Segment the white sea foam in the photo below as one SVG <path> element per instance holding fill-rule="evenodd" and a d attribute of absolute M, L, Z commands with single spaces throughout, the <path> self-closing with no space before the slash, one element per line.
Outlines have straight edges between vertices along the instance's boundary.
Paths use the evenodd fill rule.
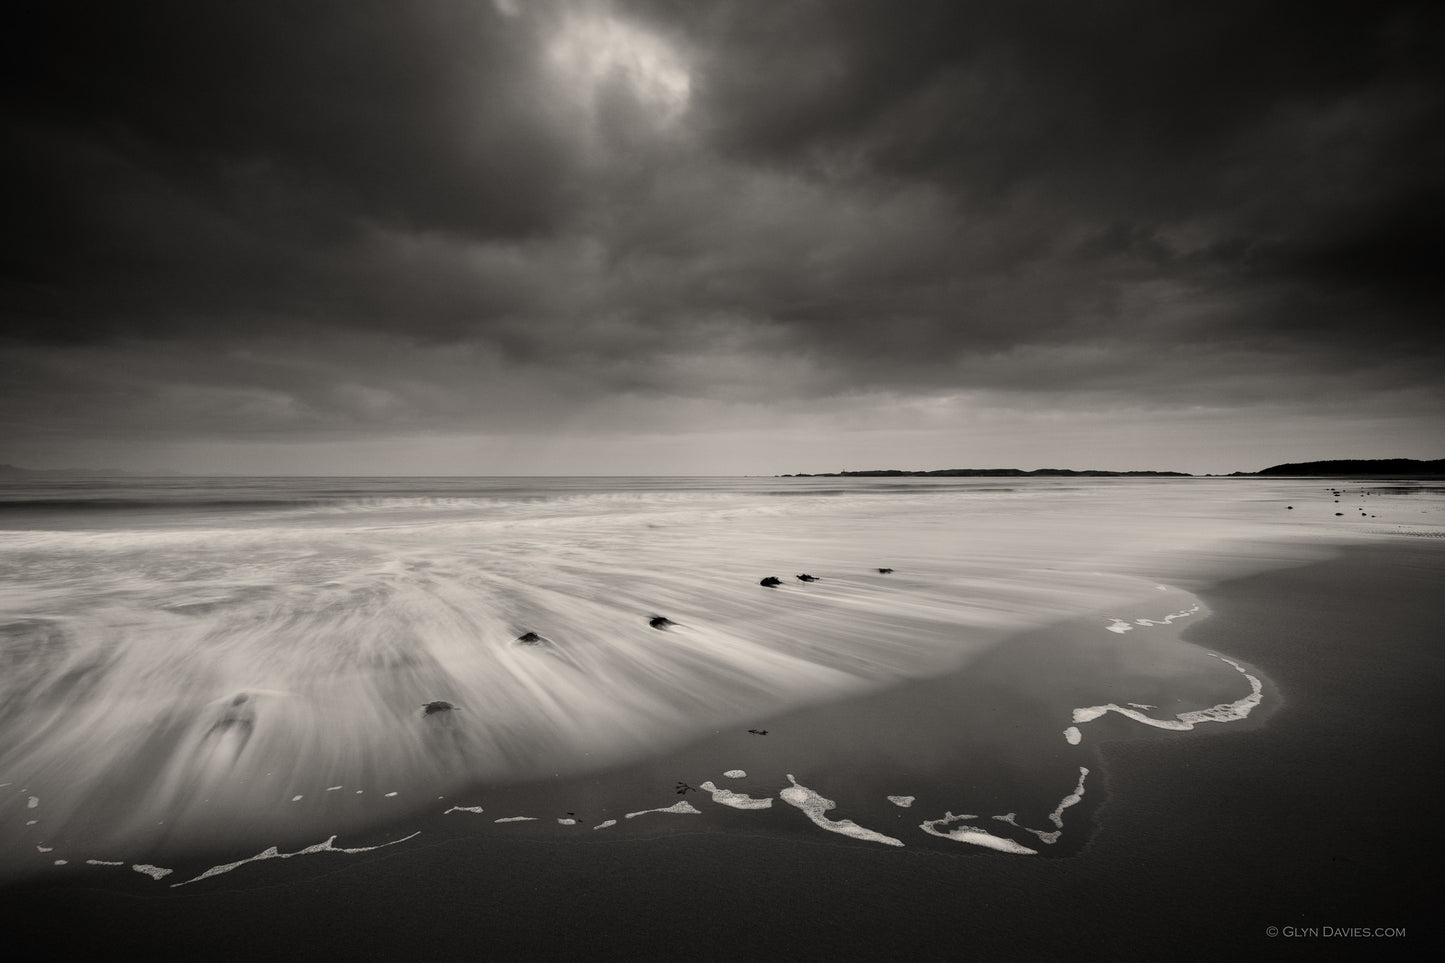
<path fill-rule="evenodd" d="M 1085 791 L 1084 786 L 1089 769 L 1081 766 L 1079 770 L 1079 777 L 1074 791 L 1064 797 L 1054 811 L 1050 813 L 1048 818 L 1058 830 L 1062 830 L 1063 824 L 1062 818 L 1064 810 L 1081 802 Z M 1057 842 L 1058 833 L 1047 834 L 1039 833 L 1039 837 L 1049 843 Z"/>
<path fill-rule="evenodd" d="M 890 795 L 885 798 L 895 805 L 904 808 L 911 807 L 917 797 L 902 795 Z"/>
<path fill-rule="evenodd" d="M 1070 745 L 1077 745 L 1081 742 L 1082 734 L 1080 730 L 1075 726 L 1069 726 L 1062 732 L 1066 740 Z"/>
<path fill-rule="evenodd" d="M 1190 616 L 1200 611 L 1200 606 L 1196 604 L 1188 609 L 1178 612 L 1170 614 L 1159 620 L 1154 620 L 1143 618 L 1134 620 L 1135 625 L 1150 627 L 1154 626 L 1171 624 L 1178 619 Z"/>
<path fill-rule="evenodd" d="M 27 808 L 34 809 L 38 807 L 39 803 L 39 798 L 33 795 L 28 798 Z"/>
<path fill-rule="evenodd" d="M 608 819 L 593 827 L 594 830 L 598 830 L 611 827 L 617 825 L 617 820 L 613 819 Z"/>
<path fill-rule="evenodd" d="M 1222 703 L 1206 709 L 1194 710 L 1177 714 L 1173 719 L 1158 719 L 1147 715 L 1137 709 L 1111 703 L 1103 705 L 1076 708 L 1073 712 L 1073 720 L 1076 726 L 1092 721 L 1110 712 L 1114 712 L 1133 720 L 1157 728 L 1176 731 L 1192 730 L 1196 725 L 1207 722 L 1217 722 L 1222 723 L 1241 720 L 1247 717 L 1262 701 L 1262 684 L 1260 680 L 1246 671 L 1243 666 L 1231 659 L 1211 653 L 1213 657 L 1225 662 L 1241 673 L 1251 686 L 1251 694 L 1230 703 Z"/>
<path fill-rule="evenodd" d="M 112 861 L 92 859 L 88 859 L 85 861 L 87 865 L 108 866 L 123 866 L 126 864 L 122 861 Z"/>
<path fill-rule="evenodd" d="M 514 816 L 512 817 L 505 817 L 494 820 L 495 823 L 506 823 L 526 821 L 537 821 L 537 817 L 523 816 Z"/>
<path fill-rule="evenodd" d="M 455 812 L 467 812 L 477 814 L 484 812 L 483 807 L 479 806 L 468 807 L 464 806 L 454 806 L 443 812 L 443 815 Z"/>
<path fill-rule="evenodd" d="M 626 813 L 625 818 L 630 819 L 651 813 L 674 814 L 695 814 L 700 816 L 701 812 L 686 801 L 681 801 L 672 806 Z"/>
<path fill-rule="evenodd" d="M 1084 794 L 1084 782 L 1089 770 L 1085 767 L 1079 767 L 1080 775 L 1074 791 L 1064 797 L 1048 818 L 1056 828 L 1052 831 L 1040 830 L 1025 826 L 1018 822 L 1016 813 L 1012 812 L 990 818 L 1007 824 L 1036 836 L 1042 843 L 1053 845 L 1062 837 L 1062 816 L 1064 810 L 1081 802 Z M 964 841 L 1012 852 L 1037 853 L 1026 848 L 1013 849 L 1014 843 L 1005 839 L 971 836 L 967 834 L 985 832 L 978 827 L 967 826 L 948 834 L 933 833 Z M 978 818 L 974 816 L 954 816 L 950 813 L 944 819 L 925 823 L 924 827 L 944 825 L 950 822 Z M 961 838 L 956 834 L 961 830 L 967 838 Z"/>
<path fill-rule="evenodd" d="M 1126 633 L 1133 630 L 1134 626 L 1130 623 L 1122 619 L 1114 618 L 1105 626 L 1109 631 L 1121 634 Z"/>
<path fill-rule="evenodd" d="M 332 836 L 322 842 L 291 853 L 280 853 L 277 847 L 273 846 L 253 856 L 233 862 L 212 867 L 192 879 L 177 883 L 171 884 L 172 888 L 186 885 L 229 872 L 249 863 L 273 859 L 283 859 L 326 852 L 332 853 L 353 854 L 372 851 L 401 843 L 420 835 L 419 831 L 399 839 L 368 847 L 343 848 L 334 846 L 336 836 Z"/>
<path fill-rule="evenodd" d="M 557 818 L 557 823 L 561 825 L 565 825 L 569 826 L 578 824 L 578 820 L 566 817 Z"/>
<path fill-rule="evenodd" d="M 710 794 L 714 802 L 723 805 L 742 810 L 750 810 L 770 808 L 774 799 L 770 797 L 760 799 L 718 788 L 710 781 L 702 782 L 699 788 Z"/>
<path fill-rule="evenodd" d="M 747 775 L 746 771 L 739 769 L 733 769 L 722 773 L 726 778 L 737 779 L 745 778 Z"/>
<path fill-rule="evenodd" d="M 159 880 L 175 872 L 171 869 L 165 868 L 149 864 L 140 863 L 132 865 L 132 869 L 136 872 L 147 875 L 156 880 Z"/>
<path fill-rule="evenodd" d="M 823 829 L 864 841 L 877 842 L 901 848 L 904 844 L 901 840 L 862 827 L 850 820 L 831 820 L 824 814 L 838 806 L 835 802 L 824 797 L 807 787 L 800 785 L 792 774 L 787 775 L 792 785 L 782 790 L 779 795 L 786 802 L 802 810 L 813 823 Z"/>
<path fill-rule="evenodd" d="M 957 815 L 947 812 L 944 817 L 934 820 L 925 820 L 919 827 L 931 835 L 956 841 L 984 847 L 1007 853 L 1023 855 L 1037 854 L 1037 850 L 1033 850 L 1007 838 L 997 836 L 980 827 L 972 825 L 963 825 L 950 830 L 943 830 L 938 827 L 965 820 L 978 819 L 973 815 Z"/>

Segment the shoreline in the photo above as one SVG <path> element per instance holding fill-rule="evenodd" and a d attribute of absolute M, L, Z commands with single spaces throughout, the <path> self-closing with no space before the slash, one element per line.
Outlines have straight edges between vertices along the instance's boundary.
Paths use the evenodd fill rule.
<path fill-rule="evenodd" d="M 1278 682 L 1284 696 L 1261 729 L 1223 729 L 1188 742 L 1188 766 L 1180 766 L 1168 742 L 1129 742 L 1104 746 L 1107 780 L 1122 789 L 1107 798 L 1102 813 L 1107 827 L 1126 819 L 1134 831 L 1102 835 L 1090 856 L 1145 885 L 1172 888 L 1180 899 L 1152 904 L 1150 927 L 1164 933 L 1207 924 L 1186 894 L 1209 893 L 1211 939 L 1225 948 L 1275 950 L 1264 935 L 1268 927 L 1405 927 L 1407 937 L 1368 944 L 1371 953 L 1419 953 L 1425 946 L 1445 947 L 1445 902 L 1417 881 L 1430 878 L 1445 847 L 1445 833 L 1433 822 L 1435 761 L 1445 756 L 1445 653 L 1439 652 L 1438 588 L 1445 583 L 1445 554 L 1433 539 L 1407 538 L 1346 546 L 1335 559 L 1224 582 L 1202 593 L 1216 614 L 1185 633 L 1189 642 L 1259 663 Z M 1362 940 L 1325 941 L 1305 938 L 1292 947 L 1317 954 L 1363 951 Z M 1231 853 L 1199 861 L 1199 839 L 1220 841 Z M 1189 827 L 1186 833 L 1171 832 L 1169 824 Z M 1168 780 L 1156 778 L 1170 764 Z"/>
<path fill-rule="evenodd" d="M 0 888 L 11 933 L 38 958 L 90 958 L 129 944 L 173 956 L 196 946 L 223 958 L 446 950 L 509 953 L 518 959 L 568 958 L 555 936 L 560 928 L 593 934 L 589 950 L 651 959 L 668 952 L 661 933 L 679 934 L 690 957 L 714 958 L 784 949 L 804 958 L 866 959 L 901 954 L 935 960 L 972 952 L 1018 955 L 1199 947 L 1272 951 L 1263 926 L 1410 926 L 1398 948 L 1416 951 L 1438 937 L 1425 918 L 1440 906 L 1408 891 L 1443 840 L 1430 826 L 1428 773 L 1445 740 L 1445 710 L 1433 707 L 1441 659 L 1429 650 L 1441 622 L 1432 609 L 1445 558 L 1434 540 L 1392 539 L 1343 547 L 1329 560 L 1256 574 L 1201 590 L 1211 617 L 1184 630 L 1184 642 L 1259 666 L 1270 692 L 1287 694 L 1258 718 L 1196 730 L 1087 740 L 1105 763 L 1091 774 L 1083 805 L 1070 811 L 1064 841 L 1088 820 L 1087 844 L 1070 859 L 1022 859 L 971 847 L 891 849 L 816 832 L 789 807 L 773 808 L 801 828 L 757 836 L 740 817 L 723 832 L 695 831 L 686 822 L 658 823 L 650 836 L 553 840 L 470 833 L 463 822 L 447 833 L 435 817 L 418 841 L 354 856 L 309 855 L 180 891 L 110 886 L 98 874 Z M 835 819 L 856 815 L 826 783 L 799 774 L 798 781 L 841 803 Z M 1395 669 L 1360 681 L 1367 652 Z M 781 753 L 784 741 L 772 735 L 741 746 Z M 644 764 L 666 779 L 678 763 L 666 756 Z M 907 685 L 918 712 L 928 709 L 921 682 Z M 699 766 L 715 764 L 696 746 L 683 750 Z M 911 824 L 938 813 L 906 810 Z"/>

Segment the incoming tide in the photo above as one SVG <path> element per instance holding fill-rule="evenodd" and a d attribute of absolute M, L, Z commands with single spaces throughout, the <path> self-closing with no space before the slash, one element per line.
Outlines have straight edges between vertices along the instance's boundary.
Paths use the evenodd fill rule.
<path fill-rule="evenodd" d="M 802 707 L 835 704 L 968 668 L 1027 631 L 1078 618 L 1092 626 L 1077 644 L 1110 654 L 1072 663 L 1067 679 L 1039 664 L 1015 667 L 999 691 L 1015 692 L 1033 726 L 1066 753 L 1105 717 L 1166 731 L 1241 719 L 1272 697 L 1263 671 L 1178 642 L 1178 629 L 1205 616 L 1192 590 L 1219 577 L 1322 556 L 1326 541 L 1438 529 L 1438 494 L 1415 486 L 1334 486 L 1316 479 L 582 478 L 95 478 L 6 481 L 0 504 L 0 874 L 15 877 L 89 862 L 164 876 L 157 859 L 189 850 L 233 849 L 241 866 L 279 838 L 325 838 L 305 852 L 354 852 L 328 838 L 342 828 L 393 821 L 478 785 L 502 786 L 621 767 L 724 730 L 763 732 L 768 720 Z M 742 769 L 719 772 L 692 795 L 631 814 L 695 815 L 702 804 L 741 810 L 795 807 L 818 829 L 888 846 L 967 843 L 1005 853 L 1035 852 L 1056 840 L 1066 810 L 1086 794 L 1087 767 L 1070 763 L 1032 828 L 1008 813 L 917 812 L 908 839 L 847 820 L 848 801 L 824 798 L 801 772 L 747 787 Z M 905 809 L 915 798 L 901 784 L 886 805 Z M 626 832 L 624 818 L 578 828 Z M 532 818 L 488 811 L 488 825 Z"/>

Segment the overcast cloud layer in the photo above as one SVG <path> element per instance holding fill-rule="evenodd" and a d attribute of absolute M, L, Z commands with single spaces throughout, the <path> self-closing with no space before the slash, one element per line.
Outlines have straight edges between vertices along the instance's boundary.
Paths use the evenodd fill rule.
<path fill-rule="evenodd" d="M 76 3 L 12 3 L 2 43 L 6 233 L 0 271 L 0 462 L 259 473 L 766 473 L 876 467 L 1061 466 L 1226 471 L 1317 457 L 1440 457 L 1445 349 L 1439 216 L 1445 208 L 1445 22 L 1436 3 L 1327 4 L 1100 2 L 562 2 L 507 0 Z"/>

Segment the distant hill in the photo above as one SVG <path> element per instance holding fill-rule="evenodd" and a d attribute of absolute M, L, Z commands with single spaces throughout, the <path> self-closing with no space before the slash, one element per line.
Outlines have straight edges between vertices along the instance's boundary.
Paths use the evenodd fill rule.
<path fill-rule="evenodd" d="M 1318 476 L 1341 475 L 1391 476 L 1406 475 L 1445 475 L 1445 459 L 1432 460 L 1398 459 L 1354 460 L 1345 459 L 1276 465 L 1253 473 L 1262 476 Z"/>
<path fill-rule="evenodd" d="M 1141 476 L 1160 477 L 1191 477 L 1188 473 L 1156 471 L 1120 471 L 1053 469 L 1040 469 L 1028 471 L 1012 468 L 995 469 L 879 470 L 846 471 L 826 473 L 801 473 L 779 477 L 983 477 L 1135 477 Z"/>

